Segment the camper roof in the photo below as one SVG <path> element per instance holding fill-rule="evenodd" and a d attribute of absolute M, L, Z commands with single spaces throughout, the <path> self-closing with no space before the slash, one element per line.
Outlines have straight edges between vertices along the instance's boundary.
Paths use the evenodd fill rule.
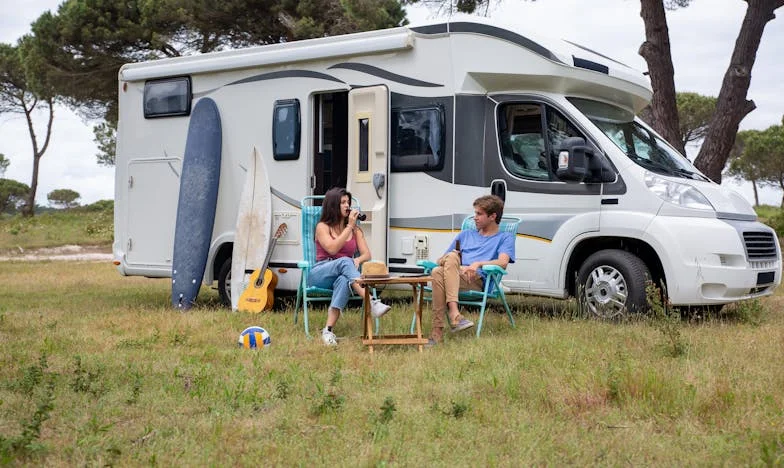
<path fill-rule="evenodd" d="M 626 105 L 638 112 L 651 98 L 650 82 L 643 73 L 607 56 L 572 42 L 544 37 L 531 33 L 521 34 L 511 27 L 500 27 L 498 22 L 472 17 L 470 21 L 441 22 L 261 46 L 123 65 L 119 74 L 120 81 L 136 81 L 157 78 L 280 65 L 351 56 L 355 57 L 414 50 L 418 40 L 446 37 L 463 41 L 466 36 L 485 39 L 461 43 L 460 54 L 454 54 L 454 74 L 455 92 L 468 93 L 501 92 L 524 88 L 599 96 Z M 507 56 L 495 54 L 499 50 Z"/>

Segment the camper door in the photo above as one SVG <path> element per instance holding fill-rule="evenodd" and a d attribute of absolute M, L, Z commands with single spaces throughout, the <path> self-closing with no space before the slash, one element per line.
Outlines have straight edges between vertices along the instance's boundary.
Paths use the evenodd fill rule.
<path fill-rule="evenodd" d="M 368 218 L 360 223 L 373 259 L 387 262 L 388 209 L 389 125 L 389 92 L 386 86 L 381 85 L 350 90 L 348 98 L 348 160 L 347 189 L 359 200 L 362 211 Z"/>

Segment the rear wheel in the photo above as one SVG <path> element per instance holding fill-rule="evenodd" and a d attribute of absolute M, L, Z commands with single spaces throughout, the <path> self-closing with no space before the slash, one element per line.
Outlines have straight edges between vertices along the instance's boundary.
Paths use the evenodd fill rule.
<path fill-rule="evenodd" d="M 231 308 L 231 256 L 224 261 L 219 271 L 218 280 L 218 290 L 221 302 L 221 303 Z"/>
<path fill-rule="evenodd" d="M 646 309 L 646 283 L 649 278 L 649 270 L 640 258 L 626 251 L 614 249 L 608 249 L 596 252 L 587 258 L 583 263 L 578 273 L 577 295 L 581 303 L 593 314 L 600 318 L 609 319 L 620 317 L 626 313 L 637 313 Z"/>

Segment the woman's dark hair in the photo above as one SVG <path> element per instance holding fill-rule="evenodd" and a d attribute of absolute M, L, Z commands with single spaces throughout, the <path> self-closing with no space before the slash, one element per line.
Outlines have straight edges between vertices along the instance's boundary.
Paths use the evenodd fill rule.
<path fill-rule="evenodd" d="M 324 223 L 331 227 L 340 226 L 345 218 L 340 208 L 342 196 L 348 196 L 349 202 L 350 204 L 352 200 L 352 195 L 344 188 L 338 187 L 334 187 L 326 192 L 322 205 L 322 209 L 321 216 L 319 221 Z"/>

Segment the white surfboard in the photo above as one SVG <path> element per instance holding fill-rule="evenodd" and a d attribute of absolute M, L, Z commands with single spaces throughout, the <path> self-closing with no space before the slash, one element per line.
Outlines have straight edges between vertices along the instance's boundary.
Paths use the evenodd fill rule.
<path fill-rule="evenodd" d="M 248 285 L 250 274 L 261 267 L 268 252 L 271 236 L 272 215 L 271 192 L 268 174 L 262 156 L 254 146 L 251 156 L 239 204 L 232 258 L 231 283 L 231 296 L 232 310 L 236 310 L 242 293 Z"/>

